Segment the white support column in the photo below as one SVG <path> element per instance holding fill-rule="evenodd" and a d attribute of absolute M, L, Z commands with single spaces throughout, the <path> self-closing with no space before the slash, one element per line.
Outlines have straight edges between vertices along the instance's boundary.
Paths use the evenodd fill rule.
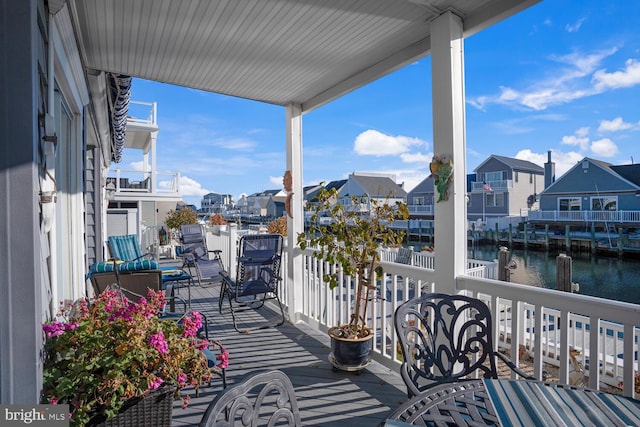
<path fill-rule="evenodd" d="M 155 131 L 150 133 L 151 143 L 151 179 L 150 177 L 151 185 L 151 193 L 154 194 L 157 192 L 157 170 L 156 151 L 157 131 Z"/>
<path fill-rule="evenodd" d="M 289 104 L 286 108 L 286 170 L 291 171 L 293 195 L 290 200 L 290 211 L 293 218 L 287 217 L 288 264 L 287 281 L 289 288 L 287 293 L 288 297 L 287 303 L 288 307 L 289 319 L 293 322 L 297 321 L 295 314 L 302 312 L 302 291 L 301 286 L 303 282 L 303 260 L 296 243 L 298 234 L 304 231 L 303 189 L 302 144 L 302 110 L 300 104 Z"/>
<path fill-rule="evenodd" d="M 446 156 L 453 161 L 453 178 L 449 192 L 448 200 L 435 203 L 435 265 L 436 291 L 453 294 L 457 292 L 455 278 L 465 273 L 466 265 L 466 154 L 464 75 L 463 44 L 463 23 L 459 17 L 450 12 L 446 12 L 434 20 L 431 25 L 432 76 L 434 144 L 434 156 Z"/>

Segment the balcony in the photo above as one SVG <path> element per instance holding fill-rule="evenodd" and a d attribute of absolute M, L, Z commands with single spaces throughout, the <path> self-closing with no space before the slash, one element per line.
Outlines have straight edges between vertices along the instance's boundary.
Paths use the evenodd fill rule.
<path fill-rule="evenodd" d="M 153 176 L 152 172 L 145 172 L 132 170 L 118 169 L 114 169 L 109 171 L 106 182 L 107 197 L 112 200 L 125 200 L 151 198 L 180 198 L 180 173 L 168 172 L 155 172 L 157 184 L 153 185 Z"/>
<path fill-rule="evenodd" d="M 124 149 L 128 151 L 128 155 L 141 158 L 142 170 L 129 170 L 114 168 L 109 170 L 105 183 L 108 199 L 115 201 L 161 200 L 181 200 L 180 185 L 180 174 L 175 172 L 162 172 L 157 170 L 155 166 L 156 140 L 159 129 L 157 123 L 157 103 L 151 103 L 135 101 L 130 101 L 127 119 L 125 144 Z"/>
<path fill-rule="evenodd" d="M 408 205 L 409 214 L 412 216 L 433 216 L 434 214 L 434 207 L 433 203 L 428 205 Z"/>
<path fill-rule="evenodd" d="M 493 191 L 507 191 L 513 188 L 513 180 L 499 180 L 497 181 L 487 181 L 486 184 L 490 186 Z M 484 182 L 472 182 L 472 186 L 471 193 L 477 193 L 485 191 L 484 188 L 485 183 Z"/>
<path fill-rule="evenodd" d="M 529 221 L 544 222 L 550 223 L 555 222 L 564 223 L 562 222 L 573 223 L 597 223 L 604 224 L 608 223 L 623 224 L 640 224 L 640 211 L 587 211 L 557 211 L 537 210 L 528 212 L 528 217 Z"/>
<path fill-rule="evenodd" d="M 624 395 L 633 396 L 634 373 L 638 370 L 638 342 L 640 335 L 640 305 L 499 281 L 495 280 L 497 267 L 493 263 L 468 260 L 466 274 L 456 279 L 457 290 L 485 301 L 492 310 L 499 350 L 506 352 L 517 366 L 525 356 L 532 361 L 533 375 L 543 380 L 543 372 L 552 367 L 557 370 L 559 382 L 569 383 L 570 364 L 569 349 L 580 350 L 582 363 L 586 368 L 588 387 L 595 389 L 615 388 L 622 382 Z M 377 280 L 384 285 L 373 302 L 370 323 L 375 329 L 373 360 L 396 373 L 401 362 L 395 349 L 398 342 L 392 322 L 393 312 L 402 302 L 426 292 L 436 292 L 440 290 L 435 280 L 435 257 L 430 253 L 414 253 L 413 266 L 394 263 L 394 250 L 382 250 L 381 262 L 384 272 Z M 354 298 L 354 291 L 350 285 L 355 278 L 344 277 L 342 284 L 332 291 L 322 279 L 322 273 L 328 266 L 313 257 L 313 249 L 302 251 L 303 278 L 294 285 L 285 273 L 281 290 L 283 301 L 295 301 L 292 297 L 296 293 L 295 304 L 288 307 L 290 318 L 299 321 L 319 332 L 326 332 L 329 326 L 348 321 L 349 307 Z M 224 264 L 233 271 L 235 267 L 235 245 L 237 229 L 232 226 L 228 232 L 208 236 L 209 249 L 222 249 Z M 290 261 L 285 250 L 282 271 L 287 272 Z"/>
<path fill-rule="evenodd" d="M 327 358 L 331 346 L 326 333 L 328 326 L 346 319 L 353 292 L 349 285 L 331 291 L 321 278 L 324 265 L 312 257 L 312 250 L 302 251 L 304 268 L 303 281 L 294 286 L 285 272 L 281 289 L 282 301 L 291 301 L 294 291 L 300 304 L 287 306 L 289 321 L 280 327 L 261 330 L 248 335 L 235 332 L 228 312 L 218 313 L 219 283 L 208 283 L 192 288 L 193 308 L 207 315 L 213 338 L 221 340 L 230 353 L 230 365 L 227 372 L 231 384 L 253 371 L 269 369 L 282 369 L 292 380 L 305 426 L 377 425 L 394 409 L 406 400 L 406 390 L 399 374 L 400 358 L 395 349 L 398 342 L 391 319 L 396 307 L 411 296 L 439 290 L 433 279 L 435 258 L 429 253 L 413 253 L 413 266 L 394 263 L 395 250 L 381 251 L 384 273 L 380 279 L 386 288 L 373 303 L 371 323 L 375 328 L 373 363 L 360 374 L 333 370 Z M 528 373 L 552 382 L 568 383 L 571 368 L 568 352 L 570 346 L 581 351 L 580 361 L 587 367 L 596 366 L 600 369 L 587 370 L 588 387 L 611 391 L 623 382 L 625 395 L 632 395 L 633 374 L 636 369 L 640 318 L 640 305 L 631 304 L 496 281 L 489 278 L 496 270 L 494 263 L 475 263 L 470 260 L 466 275 L 458 279 L 459 290 L 484 300 L 492 308 L 497 346 Z M 185 411 L 179 408 L 179 402 L 174 404 L 173 426 L 197 424 L 211 399 L 222 389 L 218 378 L 211 387 L 204 386 Z M 222 249 L 226 268 L 235 269 L 235 245 L 237 229 L 232 227 L 218 235 L 208 234 L 208 249 Z M 271 321 L 276 312 L 269 310 L 245 315 L 244 326 Z M 285 250 L 282 271 L 287 272 L 290 261 Z M 511 374 L 506 370 L 500 374 L 506 377 Z"/>

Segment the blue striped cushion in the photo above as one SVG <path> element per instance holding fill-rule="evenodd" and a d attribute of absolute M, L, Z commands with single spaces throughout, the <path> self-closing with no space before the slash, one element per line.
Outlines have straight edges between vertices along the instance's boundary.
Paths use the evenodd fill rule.
<path fill-rule="evenodd" d="M 116 261 L 118 267 L 118 271 L 127 271 L 150 270 L 156 270 L 160 268 L 156 260 L 140 260 L 138 261 L 132 261 L 128 262 Z M 90 268 L 90 273 L 113 272 L 114 270 L 114 263 L 111 261 L 107 262 L 100 262 L 92 264 Z"/>

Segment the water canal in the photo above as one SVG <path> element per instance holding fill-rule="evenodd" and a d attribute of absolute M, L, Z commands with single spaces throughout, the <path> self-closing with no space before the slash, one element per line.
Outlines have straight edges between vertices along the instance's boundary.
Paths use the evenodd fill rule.
<path fill-rule="evenodd" d="M 640 260 L 605 256 L 600 255 L 594 256 L 587 253 L 571 254 L 572 262 L 572 282 L 580 284 L 579 294 L 587 295 L 633 303 L 640 304 Z M 511 282 L 525 284 L 552 289 L 556 289 L 556 259 L 558 252 L 550 252 L 522 249 L 512 249 L 511 258 L 515 266 L 511 273 Z M 497 259 L 499 248 L 495 245 L 479 245 L 468 250 L 468 257 L 473 259 L 488 260 Z"/>

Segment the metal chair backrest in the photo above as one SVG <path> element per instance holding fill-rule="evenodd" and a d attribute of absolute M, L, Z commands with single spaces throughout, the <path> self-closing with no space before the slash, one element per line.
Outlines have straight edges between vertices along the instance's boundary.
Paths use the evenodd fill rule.
<path fill-rule="evenodd" d="M 280 267 L 282 254 L 283 240 L 282 236 L 278 234 L 250 234 L 244 236 L 240 239 L 236 278 L 236 295 L 241 296 L 262 294 L 266 292 L 275 292 L 280 276 Z"/>
<path fill-rule="evenodd" d="M 408 265 L 412 265 L 412 260 L 413 250 L 409 248 L 407 248 L 401 247 L 403 248 L 399 248 L 395 261 L 395 263 L 403 264 Z"/>
<path fill-rule="evenodd" d="M 397 308 L 394 317 L 396 331 L 401 344 L 402 357 L 401 374 L 407 388 L 409 396 L 413 396 L 437 384 L 456 381 L 462 378 L 471 376 L 478 370 L 484 377 L 497 378 L 496 362 L 493 349 L 492 326 L 491 311 L 482 301 L 462 295 L 454 295 L 431 293 L 407 301 Z"/>
<path fill-rule="evenodd" d="M 287 375 L 278 370 L 256 373 L 246 378 L 242 382 L 219 393 L 209 405 L 200 422 L 200 427 L 225 426 L 255 426 L 259 425 L 272 426 L 288 426 L 297 427 L 302 426 L 298 405 L 293 386 Z"/>

